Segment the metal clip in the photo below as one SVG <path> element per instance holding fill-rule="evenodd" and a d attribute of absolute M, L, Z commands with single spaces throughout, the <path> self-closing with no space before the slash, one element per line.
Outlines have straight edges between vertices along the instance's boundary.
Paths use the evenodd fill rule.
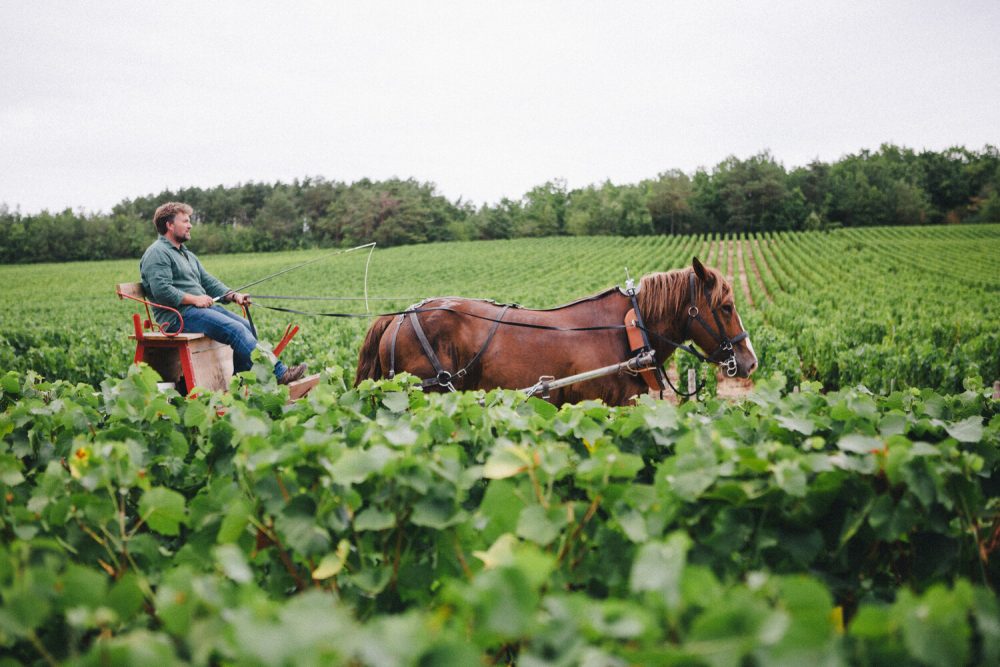
<path fill-rule="evenodd" d="M 449 371 L 443 370 L 437 374 L 436 378 L 437 384 L 448 389 L 450 392 L 455 392 L 456 390 L 452 383 L 453 375 Z"/>

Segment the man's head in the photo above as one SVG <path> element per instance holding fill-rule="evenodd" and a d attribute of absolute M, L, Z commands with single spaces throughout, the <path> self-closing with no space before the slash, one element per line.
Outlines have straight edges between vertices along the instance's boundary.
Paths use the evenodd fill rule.
<path fill-rule="evenodd" d="M 168 202 L 158 207 L 154 214 L 154 224 L 158 234 L 163 235 L 173 242 L 180 244 L 190 239 L 190 217 L 193 212 L 192 207 L 184 203 L 176 202 Z"/>

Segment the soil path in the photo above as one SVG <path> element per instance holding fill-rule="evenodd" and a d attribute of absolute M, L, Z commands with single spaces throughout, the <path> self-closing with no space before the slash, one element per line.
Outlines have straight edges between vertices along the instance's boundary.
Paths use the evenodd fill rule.
<path fill-rule="evenodd" d="M 754 303 L 749 286 L 743 252 L 743 240 L 736 243 L 736 253 L 739 272 L 739 282 L 741 286 L 744 297 L 748 306 L 753 307 Z"/>
<path fill-rule="evenodd" d="M 767 297 L 768 301 L 772 301 L 773 298 L 768 291 L 762 278 L 760 269 L 756 263 L 755 254 L 750 246 L 748 240 L 747 251 L 748 249 L 747 256 L 752 272 L 763 294 Z M 757 239 L 752 240 L 753 245 L 758 243 Z"/>

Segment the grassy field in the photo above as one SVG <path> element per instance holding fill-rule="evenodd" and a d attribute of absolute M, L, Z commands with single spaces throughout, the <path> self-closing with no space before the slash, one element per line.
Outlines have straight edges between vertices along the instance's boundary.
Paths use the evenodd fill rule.
<path fill-rule="evenodd" d="M 727 274 L 735 286 L 737 303 L 761 360 L 760 374 L 782 373 L 792 387 L 800 377 L 819 381 L 829 388 L 862 383 L 884 392 L 893 386 L 928 386 L 950 391 L 960 390 L 965 377 L 978 375 L 988 382 L 1000 377 L 1000 299 L 1000 225 L 839 230 L 835 232 L 738 236 L 554 238 L 424 245 L 375 250 L 368 269 L 369 312 L 397 310 L 429 296 L 457 295 L 490 298 L 536 308 L 556 305 L 624 282 L 626 267 L 632 276 L 685 266 L 694 254 Z M 132 353 L 128 333 L 133 304 L 114 297 L 114 283 L 138 280 L 138 261 L 0 266 L 0 369 L 34 370 L 48 377 L 95 383 L 124 375 Z M 256 294 L 337 297 L 343 301 L 257 301 L 315 312 L 365 312 L 366 250 L 330 257 L 249 290 Z M 264 339 L 275 340 L 293 318 L 304 328 L 287 353 L 292 360 L 309 360 L 314 368 L 339 367 L 350 376 L 367 320 L 293 316 L 255 308 L 255 319 Z M 268 254 L 209 256 L 201 258 L 210 271 L 234 287 L 327 253 L 319 250 Z"/>

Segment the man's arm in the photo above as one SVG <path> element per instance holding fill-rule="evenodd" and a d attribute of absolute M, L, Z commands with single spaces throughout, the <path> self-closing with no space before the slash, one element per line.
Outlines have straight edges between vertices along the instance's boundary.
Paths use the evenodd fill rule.
<path fill-rule="evenodd" d="M 185 305 L 184 299 L 189 296 L 173 285 L 173 271 L 169 258 L 161 256 L 153 256 L 146 259 L 139 268 L 143 281 L 148 287 L 150 298 L 156 303 L 175 308 Z"/>

